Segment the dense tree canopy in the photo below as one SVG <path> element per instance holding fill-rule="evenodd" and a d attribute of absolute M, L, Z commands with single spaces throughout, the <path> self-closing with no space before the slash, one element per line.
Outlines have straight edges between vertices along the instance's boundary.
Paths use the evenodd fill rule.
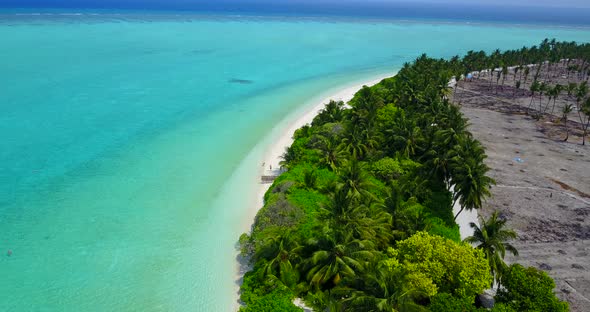
<path fill-rule="evenodd" d="M 285 152 L 281 166 L 288 170 L 278 177 L 265 195 L 265 204 L 258 214 L 251 234 L 241 237 L 242 252 L 252 260 L 252 270 L 245 275 L 242 291 L 243 311 L 289 311 L 297 308 L 287 302 L 298 296 L 319 311 L 418 311 L 422 310 L 449 311 L 457 307 L 465 311 L 475 311 L 475 296 L 491 285 L 492 278 L 490 264 L 497 267 L 493 256 L 507 248 L 504 232 L 496 232 L 496 241 L 481 239 L 480 249 L 461 242 L 452 209 L 455 201 L 464 209 L 479 209 L 495 183 L 489 176 L 484 147 L 468 131 L 468 123 L 457 105 L 448 101 L 452 91 L 448 81 L 476 70 L 500 67 L 506 76 L 508 66 L 540 62 L 545 59 L 578 58 L 583 70 L 587 71 L 590 46 L 546 41 L 539 46 L 489 54 L 470 51 L 463 58 L 455 57 L 448 60 L 435 59 L 422 55 L 412 63 L 405 64 L 396 76 L 360 90 L 348 104 L 331 101 L 310 124 L 294 132 L 294 142 Z M 545 286 L 521 293 L 514 287 L 526 277 L 528 284 L 532 273 L 518 279 L 519 269 L 513 267 L 502 280 L 507 286 L 499 309 L 520 309 L 525 305 L 506 306 L 514 298 L 536 300 L 536 295 L 548 297 L 553 285 L 545 282 L 545 276 L 536 277 Z M 526 78 L 539 73 L 527 66 L 518 72 Z M 493 231 L 484 224 L 481 228 L 488 236 Z"/>

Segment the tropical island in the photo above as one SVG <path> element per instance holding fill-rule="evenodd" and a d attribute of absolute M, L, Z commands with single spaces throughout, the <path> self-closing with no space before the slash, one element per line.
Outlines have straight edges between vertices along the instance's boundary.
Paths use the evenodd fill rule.
<path fill-rule="evenodd" d="M 251 270 L 245 274 L 241 288 L 242 311 L 302 311 L 293 301 L 301 302 L 315 311 L 550 311 L 568 311 L 570 306 L 555 295 L 555 282 L 547 273 L 534 267 L 504 261 L 505 256 L 519 254 L 514 242 L 518 233 L 508 227 L 509 220 L 504 212 L 494 211 L 484 214 L 478 223 L 472 223 L 473 235 L 462 239 L 455 220 L 462 211 L 480 209 L 492 195 L 495 183 L 484 146 L 472 132 L 460 105 L 476 105 L 531 119 L 540 123 L 549 140 L 584 146 L 590 118 L 590 100 L 588 96 L 590 45 L 545 40 L 538 46 L 489 54 L 471 51 L 462 57 L 435 59 L 423 55 L 402 67 L 398 74 L 371 87 L 363 87 L 348 103 L 332 101 L 307 125 L 296 131 L 281 164 L 285 171 L 276 178 L 264 197 L 264 206 L 258 213 L 251 233 L 240 237 L 241 253 L 251 264 Z M 483 294 L 492 287 L 495 291 L 493 307 Z M 557 183 L 585 199 L 584 191 Z M 494 94 L 493 104 L 480 100 Z M 525 160 L 517 155 L 513 160 L 519 164 Z M 453 206 L 460 207 L 458 215 L 453 213 Z"/>

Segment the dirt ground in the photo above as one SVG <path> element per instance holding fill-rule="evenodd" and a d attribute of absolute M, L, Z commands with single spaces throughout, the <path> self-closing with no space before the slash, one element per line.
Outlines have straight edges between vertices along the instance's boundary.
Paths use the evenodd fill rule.
<path fill-rule="evenodd" d="M 462 82 L 455 95 L 455 103 L 460 98 L 462 110 L 471 123 L 470 132 L 485 145 L 488 157 L 487 163 L 492 169 L 490 174 L 498 184 L 492 188 L 493 197 L 487 200 L 479 215 L 487 219 L 495 209 L 508 219 L 508 225 L 518 233 L 518 239 L 513 243 L 520 253 L 519 257 L 508 257 L 507 262 L 517 262 L 525 266 L 531 266 L 544 270 L 555 279 L 557 296 L 570 303 L 571 311 L 590 311 L 590 145 L 582 146 L 581 125 L 572 121 L 569 142 L 563 142 L 565 132 L 560 112 L 567 99 L 565 95 L 557 101 L 554 115 L 550 115 L 551 105 L 543 118 L 537 120 L 526 114 L 531 98 L 528 92 L 513 89 L 509 80 L 503 90 L 490 90 L 488 81 L 480 78 L 469 82 Z M 579 117 L 575 109 L 569 116 L 573 120 Z"/>

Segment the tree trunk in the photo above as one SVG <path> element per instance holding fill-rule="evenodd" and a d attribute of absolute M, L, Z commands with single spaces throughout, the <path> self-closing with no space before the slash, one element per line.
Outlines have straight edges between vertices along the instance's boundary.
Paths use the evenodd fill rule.
<path fill-rule="evenodd" d="M 540 119 L 542 112 L 542 99 L 543 95 L 544 94 L 540 93 L 539 98 L 540 101 L 539 106 L 540 104 L 539 109 L 539 116 L 538 116 Z"/>
<path fill-rule="evenodd" d="M 583 130 L 583 144 L 581 145 L 585 145 L 585 140 L 587 133 L 588 127 L 590 124 L 590 115 L 589 117 L 588 115 L 586 124 Z"/>
<path fill-rule="evenodd" d="M 464 209 L 464 207 L 462 206 L 459 212 L 455 215 L 454 219 L 456 222 L 456 220 L 459 215 Z"/>
<path fill-rule="evenodd" d="M 543 113 L 542 111 L 543 115 L 546 111 L 547 113 L 548 107 L 550 105 L 551 101 L 551 97 L 549 97 L 548 102 L 544 109 L 543 108 Z"/>
<path fill-rule="evenodd" d="M 533 105 L 534 97 L 534 91 L 531 96 L 531 100 L 528 107 L 527 108 L 527 115 L 528 115 L 530 111 L 530 107 Z"/>
<path fill-rule="evenodd" d="M 590 121 L 590 116 L 587 116 L 587 119 L 585 123 L 584 124 L 584 119 L 580 111 L 579 109 L 578 112 L 583 131 L 583 141 L 582 145 L 585 145 L 585 140 L 587 133 L 588 128 Z"/>
<path fill-rule="evenodd" d="M 556 101 L 557 97 L 554 97 L 554 100 L 551 114 L 553 115 L 555 106 L 556 105 Z"/>

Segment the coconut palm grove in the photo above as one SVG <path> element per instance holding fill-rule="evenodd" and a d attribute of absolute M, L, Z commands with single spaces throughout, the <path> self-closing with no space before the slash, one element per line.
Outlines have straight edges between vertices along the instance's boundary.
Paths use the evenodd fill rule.
<path fill-rule="evenodd" d="M 301 311 L 291 302 L 298 297 L 316 311 L 485 311 L 479 296 L 495 284 L 497 291 L 493 311 L 567 311 L 569 306 L 554 295 L 554 282 L 545 272 L 517 264 L 507 265 L 503 259 L 507 253 L 518 254 L 510 242 L 517 235 L 507 227 L 505 218 L 496 214 L 474 226 L 475 234 L 462 243 L 453 212 L 455 203 L 463 210 L 479 209 L 496 182 L 489 177 L 484 147 L 469 133 L 469 123 L 460 111 L 460 96 L 452 97 L 454 77 L 466 84 L 469 79 L 489 79 L 491 88 L 502 86 L 507 75 L 514 76 L 517 88 L 529 81 L 531 96 L 530 114 L 539 115 L 551 107 L 538 93 L 556 89 L 554 97 L 566 92 L 569 87 L 551 86 L 540 68 L 567 68 L 567 74 L 578 75 L 580 83 L 569 86 L 571 93 L 579 95 L 571 102 L 588 115 L 590 103 L 586 98 L 590 56 L 590 45 L 546 40 L 537 46 L 488 54 L 471 51 L 464 56 L 447 59 L 434 59 L 424 55 L 404 65 L 397 75 L 374 86 L 361 89 L 349 103 L 330 101 L 309 125 L 294 132 L 294 142 L 285 152 L 282 165 L 285 170 L 266 193 L 264 206 L 259 212 L 250 234 L 244 234 L 240 239 L 242 255 L 251 264 L 241 287 L 242 311 Z M 587 130 L 588 118 L 581 114 L 581 120 Z"/>

